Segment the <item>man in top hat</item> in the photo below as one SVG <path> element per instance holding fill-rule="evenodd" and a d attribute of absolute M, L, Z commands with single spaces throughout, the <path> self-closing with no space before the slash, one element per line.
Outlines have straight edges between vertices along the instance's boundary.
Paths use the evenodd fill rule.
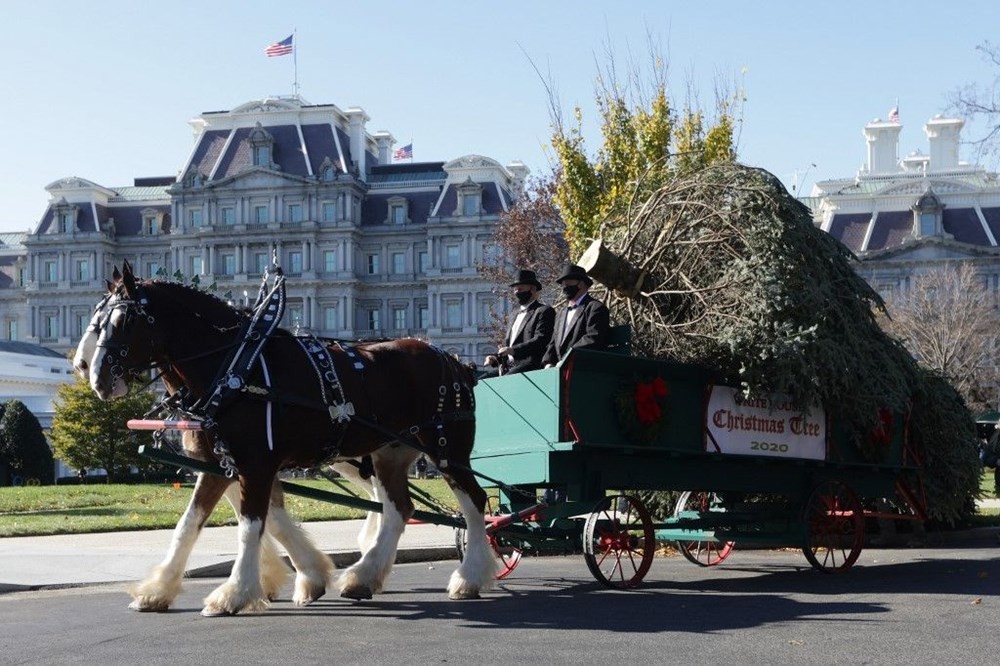
<path fill-rule="evenodd" d="M 593 282 L 581 266 L 568 265 L 557 280 L 566 298 L 566 308 L 557 314 L 554 334 L 542 360 L 544 367 L 552 367 L 557 363 L 572 349 L 584 348 L 601 350 L 606 348 L 610 329 L 610 316 L 607 307 L 600 301 L 590 296 L 588 291 Z"/>
<path fill-rule="evenodd" d="M 534 271 L 522 269 L 518 271 L 515 281 L 511 285 L 512 295 L 519 306 L 502 345 L 496 355 L 487 356 L 483 364 L 498 369 L 504 367 L 504 374 L 523 372 L 542 368 L 542 358 L 552 336 L 555 318 L 555 312 L 553 308 L 542 303 L 538 299 L 542 286 L 538 280 Z"/>

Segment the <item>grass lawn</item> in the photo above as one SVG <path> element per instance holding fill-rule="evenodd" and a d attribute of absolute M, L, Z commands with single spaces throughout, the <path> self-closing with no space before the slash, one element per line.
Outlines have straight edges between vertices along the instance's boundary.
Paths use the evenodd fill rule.
<path fill-rule="evenodd" d="M 168 483 L 136 485 L 117 484 L 73 485 L 38 487 L 0 487 L 0 537 L 172 528 L 176 525 L 191 496 L 193 484 L 182 484 L 178 487 Z M 301 522 L 361 518 L 365 512 L 326 502 L 286 494 L 286 505 L 292 518 Z M 447 506 L 455 506 L 454 497 L 442 479 L 413 481 L 416 485 Z M 221 501 L 207 523 L 212 526 L 235 524 L 235 516 L 227 501 Z M 335 490 L 332 484 L 324 480 L 294 480 L 294 482 L 326 490 Z"/>
<path fill-rule="evenodd" d="M 68 485 L 40 487 L 0 487 L 0 537 L 173 528 L 187 505 L 192 491 L 192 484 L 165 484 L 128 485 L 122 484 Z M 286 505 L 293 519 L 303 522 L 360 518 L 364 515 L 362 511 L 327 502 L 286 495 Z M 442 479 L 414 480 L 415 485 L 447 507 L 455 507 L 454 497 Z M 228 503 L 222 501 L 207 523 L 212 526 L 235 524 L 235 516 Z M 971 524 L 978 526 L 995 526 L 1000 524 L 1000 509 L 985 509 L 973 518 Z M 988 471 L 983 477 L 981 487 L 983 498 L 993 498 L 993 471 Z M 336 489 L 326 480 L 294 480 L 294 482 L 325 490 Z"/>

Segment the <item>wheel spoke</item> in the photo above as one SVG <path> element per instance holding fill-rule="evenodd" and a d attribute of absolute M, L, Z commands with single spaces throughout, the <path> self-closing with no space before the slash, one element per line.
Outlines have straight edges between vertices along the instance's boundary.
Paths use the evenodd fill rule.
<path fill-rule="evenodd" d="M 864 538 L 864 513 L 859 499 L 847 485 L 838 481 L 827 481 L 817 487 L 810 496 L 805 507 L 806 524 L 808 531 L 807 540 L 802 551 L 815 569 L 828 573 L 847 571 L 859 557 Z"/>
<path fill-rule="evenodd" d="M 679 552 L 689 561 L 699 566 L 708 567 L 718 565 L 729 556 L 735 545 L 733 541 L 719 542 L 714 540 L 692 541 L 679 541 L 675 544 Z M 694 512 L 700 514 L 725 511 L 721 498 L 716 493 L 686 491 L 680 496 L 674 511 L 674 517 L 678 518 L 687 513 Z"/>
<path fill-rule="evenodd" d="M 620 589 L 628 589 L 639 584 L 650 566 L 655 551 L 655 539 L 652 528 L 652 521 L 644 507 L 634 498 L 623 496 L 603 498 L 587 519 L 584 537 L 584 557 L 591 572 L 599 582 L 609 587 Z"/>

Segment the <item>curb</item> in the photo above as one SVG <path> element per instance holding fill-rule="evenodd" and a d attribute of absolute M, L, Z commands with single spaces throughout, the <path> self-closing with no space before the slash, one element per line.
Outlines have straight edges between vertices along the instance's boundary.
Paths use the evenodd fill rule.
<path fill-rule="evenodd" d="M 457 559 L 456 548 L 452 546 L 448 547 L 433 547 L 411 548 L 397 551 L 395 564 L 412 563 Z M 229 576 L 235 560 L 229 560 L 185 571 L 185 578 L 212 578 Z M 338 569 L 346 568 L 358 561 L 361 557 L 360 551 L 326 552 Z M 291 568 L 291 563 L 287 555 L 284 560 Z"/>

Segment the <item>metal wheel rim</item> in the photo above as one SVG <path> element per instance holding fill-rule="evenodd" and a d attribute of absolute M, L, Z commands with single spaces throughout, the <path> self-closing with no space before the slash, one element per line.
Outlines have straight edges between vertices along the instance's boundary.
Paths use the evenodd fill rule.
<path fill-rule="evenodd" d="M 620 495 L 604 498 L 597 503 L 587 519 L 584 530 L 584 558 L 591 573 L 601 584 L 614 589 L 629 589 L 638 586 L 650 568 L 655 552 L 655 539 L 652 520 L 645 506 L 637 499 L 630 496 Z"/>
<path fill-rule="evenodd" d="M 804 520 L 807 531 L 806 542 L 803 547 L 803 553 L 814 568 L 824 573 L 843 573 L 850 569 L 860 556 L 864 540 L 864 510 L 859 498 L 847 484 L 839 481 L 825 481 L 817 486 L 810 495 L 804 509 Z"/>

